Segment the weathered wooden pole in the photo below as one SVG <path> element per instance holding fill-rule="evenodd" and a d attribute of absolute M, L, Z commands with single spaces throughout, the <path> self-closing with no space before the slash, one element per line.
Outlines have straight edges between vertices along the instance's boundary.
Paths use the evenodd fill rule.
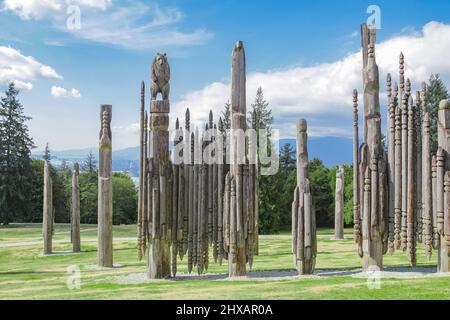
<path fill-rule="evenodd" d="M 353 195 L 354 203 L 353 212 L 354 232 L 355 242 L 358 247 L 358 252 L 361 258 L 363 256 L 362 247 L 361 223 L 360 200 L 360 191 L 359 160 L 359 129 L 358 122 L 359 124 L 358 113 L 358 93 L 355 88 L 353 91 L 353 153 Z"/>
<path fill-rule="evenodd" d="M 140 167 L 139 182 L 138 205 L 138 258 L 140 261 L 145 254 L 146 248 L 146 235 L 145 228 L 147 227 L 144 221 L 145 219 L 146 211 L 144 207 L 144 202 L 147 197 L 146 190 L 147 183 L 146 178 L 146 166 L 147 156 L 145 150 L 146 146 L 145 142 L 145 138 L 147 133 L 147 129 L 145 123 L 145 84 L 142 80 L 141 87 L 141 94 L 140 117 Z"/>
<path fill-rule="evenodd" d="M 438 272 L 450 272 L 450 170 L 450 105 L 449 101 L 444 100 L 440 102 L 438 114 L 438 143 L 437 164 L 436 192 L 437 202 L 437 220 L 436 224 L 439 237 L 438 260 Z"/>
<path fill-rule="evenodd" d="M 344 183 L 345 175 L 343 166 L 339 166 L 336 173 L 336 178 L 335 201 L 335 239 L 344 239 Z"/>
<path fill-rule="evenodd" d="M 53 199 L 52 184 L 52 180 L 50 172 L 50 164 L 46 159 L 44 166 L 44 173 L 43 208 L 43 222 L 42 229 L 43 227 L 44 249 L 44 254 L 52 254 L 52 247 L 53 225 L 54 220 L 53 213 Z"/>
<path fill-rule="evenodd" d="M 151 217 L 152 219 L 151 224 L 152 228 L 150 236 L 150 242 L 148 250 L 148 277 L 153 279 L 166 278 L 171 277 L 170 232 L 171 228 L 169 216 L 172 208 L 172 190 L 173 185 L 172 174 L 172 166 L 169 157 L 169 131 L 168 133 L 170 105 L 169 98 L 170 86 L 169 82 L 170 78 L 170 68 L 165 54 L 157 54 L 153 61 L 151 71 L 152 77 L 150 115 L 149 123 L 151 132 L 149 142 L 150 149 L 149 156 L 151 187 L 151 204 L 149 203 L 152 209 Z M 161 93 L 162 100 L 157 100 L 158 93 Z"/>
<path fill-rule="evenodd" d="M 172 164 L 172 202 L 171 213 L 172 217 L 171 232 L 170 242 L 171 242 L 172 275 L 175 276 L 177 271 L 177 258 L 179 245 L 178 236 L 178 227 L 179 219 L 178 217 L 179 213 L 178 209 L 179 199 L 178 195 L 179 185 L 179 165 L 175 158 L 175 157 L 180 156 L 174 152 L 174 158 Z M 174 150 L 178 151 L 177 150 L 177 145 L 182 142 L 180 137 L 181 133 L 179 125 L 179 121 L 177 117 L 175 124 L 175 135 L 173 143 L 174 145 Z"/>
<path fill-rule="evenodd" d="M 439 248 L 439 235 L 437 229 L 437 164 L 436 155 L 433 155 L 431 164 L 432 172 L 431 179 L 432 177 L 432 207 L 433 235 L 433 249 L 438 250 Z"/>
<path fill-rule="evenodd" d="M 233 49 L 232 58 L 232 74 L 231 97 L 231 109 L 232 117 L 231 121 L 230 150 L 231 157 L 230 160 L 230 166 L 231 186 L 230 190 L 231 195 L 230 208 L 230 249 L 228 258 L 229 266 L 229 277 L 246 275 L 246 260 L 245 247 L 243 243 L 242 226 L 243 228 L 242 203 L 242 158 L 246 156 L 242 152 L 242 143 L 245 141 L 239 141 L 241 131 L 243 132 L 246 128 L 246 66 L 244 46 L 242 42 L 238 41 Z"/>
<path fill-rule="evenodd" d="M 402 202 L 401 206 L 402 210 L 401 219 L 401 249 L 406 252 L 407 240 L 407 206 L 408 184 L 408 114 L 407 99 L 405 93 L 401 98 L 401 110 L 402 144 L 402 160 L 403 158 L 402 167 Z M 400 92 L 402 92 L 402 83 L 400 83 Z"/>
<path fill-rule="evenodd" d="M 394 234 L 395 226 L 395 185 L 394 181 L 395 173 L 395 97 L 392 96 L 391 81 L 391 76 L 389 73 L 387 76 L 387 87 L 388 109 L 388 179 L 389 201 L 388 205 L 389 223 L 388 227 L 389 237 L 389 251 L 392 256 L 395 250 L 395 232 Z"/>
<path fill-rule="evenodd" d="M 80 192 L 78 179 L 79 173 L 79 165 L 75 161 L 74 165 L 72 177 L 72 182 L 71 205 L 71 241 L 73 249 L 73 252 L 81 252 L 80 235 Z"/>
<path fill-rule="evenodd" d="M 394 151 L 395 155 L 394 166 L 394 229 L 394 241 L 395 249 L 399 249 L 401 245 L 401 225 L 402 223 L 401 216 L 402 174 L 402 147 L 401 124 L 401 109 L 398 104 L 397 94 L 396 99 L 395 116 L 395 133 L 394 138 L 395 144 Z M 396 89 L 399 87 L 396 84 Z M 396 94 L 399 91 L 395 90 Z"/>
<path fill-rule="evenodd" d="M 249 160 L 245 153 L 246 149 L 245 136 L 247 127 L 246 124 L 246 81 L 245 52 L 242 42 L 238 41 L 235 46 L 232 55 L 231 115 L 230 150 L 230 170 L 226 177 L 225 192 L 224 208 L 225 250 L 228 254 L 229 274 L 230 277 L 241 276 L 246 273 L 246 263 L 251 261 L 255 250 L 249 250 L 250 246 L 254 247 L 254 240 L 251 244 L 248 235 L 250 229 L 254 229 L 257 224 L 257 208 L 254 204 L 249 206 L 249 199 L 248 195 L 249 189 Z M 249 208 L 252 208 L 252 212 L 249 212 Z"/>
<path fill-rule="evenodd" d="M 407 210 L 407 245 L 406 250 L 408 259 L 412 267 L 416 265 L 416 252 L 415 211 L 416 203 L 415 198 L 416 194 L 415 169 L 415 159 L 414 136 L 414 118 L 415 109 L 413 106 L 413 97 L 409 95 L 408 102 L 408 169 Z"/>
<path fill-rule="evenodd" d="M 360 166 L 360 174 L 364 179 L 364 190 L 362 199 L 361 210 L 362 215 L 363 267 L 364 270 L 381 269 L 383 253 L 386 247 L 385 239 L 387 212 L 388 210 L 385 205 L 387 202 L 386 156 L 381 141 L 381 125 L 379 95 L 379 73 L 375 58 L 375 44 L 376 30 L 374 27 L 363 24 L 361 28 L 362 34 L 363 57 L 364 67 L 363 71 L 365 112 L 364 117 L 366 125 L 366 134 L 364 143 L 361 147 Z"/>
<path fill-rule="evenodd" d="M 113 246 L 112 223 L 113 216 L 112 199 L 112 136 L 111 129 L 112 109 L 112 105 L 101 105 L 100 111 L 101 124 L 99 150 L 98 194 L 98 265 L 101 267 L 113 267 Z"/>
<path fill-rule="evenodd" d="M 306 120 L 300 119 L 297 123 L 297 185 L 294 192 L 294 200 L 292 204 L 292 250 L 294 257 L 294 263 L 299 274 L 310 274 L 314 273 L 317 250 L 315 213 L 312 200 L 308 175 L 308 170 L 309 164 L 307 146 L 307 125 Z"/>
<path fill-rule="evenodd" d="M 224 192 L 225 194 L 224 185 L 224 159 L 224 144 L 223 140 L 224 130 L 223 122 L 221 118 L 219 118 L 219 123 L 218 127 L 219 133 L 217 136 L 217 156 L 218 161 L 217 176 L 217 197 L 218 225 L 218 261 L 221 266 L 223 260 L 224 254 L 224 218 L 223 214 L 224 208 Z"/>
<path fill-rule="evenodd" d="M 418 243 L 422 243 L 422 212 L 423 208 L 422 199 L 422 156 L 417 154 L 416 159 L 416 221 L 416 235 Z M 416 103 L 417 109 L 415 123 L 415 128 L 416 150 L 422 151 L 422 123 L 421 112 L 418 111 L 421 110 L 420 91 L 416 91 Z"/>
<path fill-rule="evenodd" d="M 426 255 L 428 259 L 431 259 L 432 251 L 432 207 L 431 172 L 431 154 L 430 117 L 429 110 L 428 110 L 426 98 L 426 85 L 422 83 L 422 89 L 420 94 L 422 111 L 422 201 L 423 205 L 422 216 L 422 239 L 425 246 Z"/>
<path fill-rule="evenodd" d="M 196 183 L 194 165 L 194 142 L 195 137 L 192 131 L 190 138 L 190 145 L 189 174 L 189 187 L 187 188 L 188 192 L 188 254 L 188 270 L 191 274 L 194 264 L 194 229 L 196 227 L 194 217 L 196 213 L 195 208 L 195 195 Z"/>

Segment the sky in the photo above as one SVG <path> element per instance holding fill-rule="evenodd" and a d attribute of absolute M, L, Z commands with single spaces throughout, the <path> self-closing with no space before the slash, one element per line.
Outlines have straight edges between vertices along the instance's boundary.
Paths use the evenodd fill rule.
<path fill-rule="evenodd" d="M 9 81 L 14 81 L 21 90 L 19 98 L 24 106 L 26 114 L 32 117 L 29 128 L 38 150 L 42 150 L 47 142 L 54 151 L 95 147 L 98 143 L 100 104 L 113 104 L 113 142 L 115 150 L 138 145 L 140 84 L 143 79 L 147 86 L 147 106 L 149 102 L 150 63 L 157 52 L 166 52 L 171 66 L 171 124 L 177 116 L 183 121 L 185 108 L 190 107 L 193 125 L 202 125 L 212 108 L 217 119 L 229 97 L 231 51 L 237 39 L 244 42 L 247 64 L 247 107 L 249 111 L 257 89 L 261 86 L 274 114 L 274 129 L 278 129 L 282 139 L 295 137 L 295 121 L 300 118 L 307 118 L 310 136 L 352 138 L 352 92 L 355 87 L 361 92 L 360 25 L 375 14 L 367 8 L 372 5 L 378 6 L 380 21 L 377 37 L 376 55 L 379 66 L 382 92 L 387 72 L 392 73 L 393 81 L 398 79 L 398 55 L 403 50 L 406 63 L 405 75 L 411 79 L 414 91 L 433 73 L 439 73 L 446 83 L 450 83 L 450 1 L 374 1 L 352 0 L 341 1 L 209 0 L 170 0 L 164 1 L 120 0 L 0 0 L 0 91 L 4 92 Z M 381 92 L 382 111 L 386 104 L 385 93 Z"/>

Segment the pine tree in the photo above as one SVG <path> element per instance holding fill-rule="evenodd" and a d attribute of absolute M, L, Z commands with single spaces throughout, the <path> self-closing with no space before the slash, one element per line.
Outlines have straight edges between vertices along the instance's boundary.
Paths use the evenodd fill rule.
<path fill-rule="evenodd" d="M 82 167 L 82 170 L 91 174 L 96 172 L 96 168 L 97 162 L 94 155 L 93 155 L 92 151 L 90 151 Z"/>
<path fill-rule="evenodd" d="M 283 171 L 288 173 L 295 169 L 296 165 L 296 161 L 294 158 L 294 152 L 293 147 L 289 144 L 284 144 L 280 152 L 280 158 L 279 156 L 280 165 L 280 169 Z"/>
<path fill-rule="evenodd" d="M 231 106 L 229 101 L 225 104 L 224 109 L 223 113 L 222 111 L 224 129 L 227 130 L 231 129 Z"/>
<path fill-rule="evenodd" d="M 440 101 L 446 99 L 446 100 L 450 98 L 449 93 L 444 83 L 438 74 L 432 74 L 429 79 L 427 87 L 426 100 L 427 98 L 427 106 L 430 113 L 430 123 L 431 145 L 431 149 L 432 153 L 435 153 L 437 149 L 437 129 L 438 115 L 439 105 Z"/>
<path fill-rule="evenodd" d="M 253 111 L 257 112 L 256 113 L 256 129 L 259 137 L 259 130 L 264 128 L 269 138 L 271 133 L 273 120 L 272 112 L 269 106 L 269 104 L 264 98 L 264 94 L 262 88 L 258 87 L 256 94 L 254 103 L 251 105 L 252 109 L 249 113 L 248 120 L 248 125 L 251 126 L 252 116 Z"/>
<path fill-rule="evenodd" d="M 26 124 L 31 118 L 24 115 L 24 108 L 18 99 L 17 99 L 19 92 L 15 87 L 14 83 L 10 83 L 4 97 L 1 98 L 0 107 L 0 223 L 7 224 L 14 220 L 20 220 L 27 210 L 30 203 L 31 186 L 30 179 L 30 154 L 34 144 Z"/>

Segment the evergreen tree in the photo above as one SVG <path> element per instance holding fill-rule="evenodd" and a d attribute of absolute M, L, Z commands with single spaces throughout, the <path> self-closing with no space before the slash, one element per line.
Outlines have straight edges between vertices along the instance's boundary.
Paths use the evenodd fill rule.
<path fill-rule="evenodd" d="M 280 152 L 280 158 L 279 156 L 280 165 L 280 169 L 285 172 L 290 172 L 296 168 L 296 161 L 294 157 L 294 152 L 293 147 L 289 144 L 284 144 Z"/>
<path fill-rule="evenodd" d="M 269 106 L 269 103 L 265 100 L 263 91 L 261 87 L 258 87 L 256 94 L 254 103 L 251 106 L 252 110 L 249 112 L 248 121 L 248 125 L 251 126 L 252 116 L 253 112 L 256 111 L 256 128 L 259 138 L 259 129 L 265 129 L 267 135 L 269 138 L 271 133 L 273 120 L 272 112 Z"/>
<path fill-rule="evenodd" d="M 82 171 L 92 174 L 96 173 L 97 167 L 97 162 L 95 157 L 91 150 L 87 156 L 87 157 L 82 166 Z"/>
<path fill-rule="evenodd" d="M 449 93 L 444 83 L 438 74 L 432 74 L 429 79 L 427 87 L 427 91 L 426 95 L 427 105 L 430 115 L 430 123 L 431 145 L 431 152 L 435 153 L 437 149 L 437 128 L 438 116 L 439 104 L 441 100 L 446 100 L 450 98 Z"/>
<path fill-rule="evenodd" d="M 31 118 L 24 115 L 24 109 L 18 98 L 19 91 L 15 87 L 14 83 L 10 83 L 4 97 L 1 98 L 0 107 L 0 223 L 7 224 L 14 219 L 18 219 L 26 213 L 30 202 L 31 186 L 30 179 L 31 175 L 30 170 L 30 154 L 34 144 L 26 124 Z"/>
<path fill-rule="evenodd" d="M 316 223 L 318 227 L 332 227 L 334 224 L 334 212 L 333 208 L 334 200 L 333 190 L 331 186 L 329 169 L 325 167 L 322 161 L 317 158 L 313 158 L 309 164 L 309 177 L 312 195 L 316 212 Z"/>
<path fill-rule="evenodd" d="M 224 108 L 224 112 L 223 110 L 222 114 L 224 129 L 227 130 L 231 129 L 231 106 L 229 101 L 225 104 Z"/>

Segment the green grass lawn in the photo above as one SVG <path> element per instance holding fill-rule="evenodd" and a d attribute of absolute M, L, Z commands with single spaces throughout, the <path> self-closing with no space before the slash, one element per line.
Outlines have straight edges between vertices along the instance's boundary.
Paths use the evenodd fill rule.
<path fill-rule="evenodd" d="M 353 277 L 344 271 L 354 271 L 360 267 L 360 260 L 351 236 L 352 230 L 346 229 L 347 239 L 340 241 L 331 240 L 333 230 L 319 230 L 317 268 L 319 276 L 283 277 L 265 279 L 255 278 L 229 281 L 224 279 L 208 280 L 196 278 L 185 280 L 165 280 L 121 285 L 118 279 L 146 273 L 146 260 L 137 260 L 136 239 L 128 240 L 136 237 L 136 226 L 124 226 L 114 227 L 114 262 L 119 268 L 101 270 L 96 268 L 96 225 L 82 225 L 82 248 L 84 252 L 77 254 L 42 256 L 41 231 L 41 224 L 12 224 L 6 228 L 0 227 L 0 245 L 22 243 L 27 241 L 27 245 L 0 247 L 0 299 L 390 299 L 450 299 L 450 277 L 390 278 L 381 278 L 381 289 L 369 289 L 366 279 Z M 292 256 L 290 252 L 290 234 L 284 233 L 279 235 L 260 236 L 260 255 L 255 258 L 252 271 L 283 271 L 292 272 L 293 268 Z M 54 238 L 54 252 L 71 251 L 70 236 L 70 225 L 57 223 Z M 390 268 L 408 268 L 408 263 L 405 254 L 397 251 L 393 256 L 388 255 L 384 256 L 384 266 Z M 77 266 L 81 271 L 81 289 L 69 289 L 66 283 L 69 275 L 67 270 L 69 266 Z M 435 254 L 432 261 L 427 262 L 421 244 L 418 249 L 418 266 L 435 269 Z M 226 260 L 221 267 L 214 263 L 212 257 L 207 273 L 216 274 L 226 274 L 227 270 Z M 344 275 L 330 277 L 319 275 L 328 270 L 342 271 Z M 178 272 L 187 273 L 186 261 L 179 262 Z"/>

